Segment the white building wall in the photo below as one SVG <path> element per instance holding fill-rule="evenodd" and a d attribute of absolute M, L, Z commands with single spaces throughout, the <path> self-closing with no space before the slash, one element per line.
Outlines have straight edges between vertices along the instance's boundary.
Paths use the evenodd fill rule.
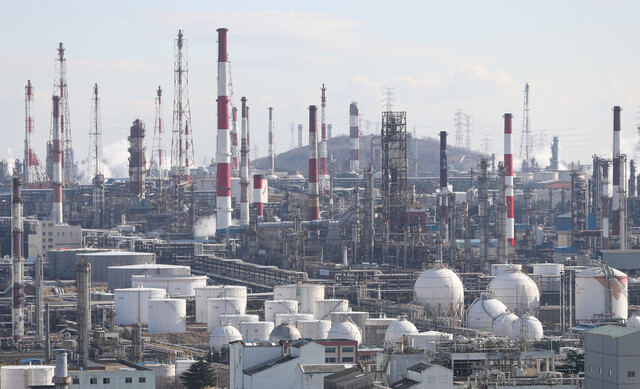
<path fill-rule="evenodd" d="M 230 369 L 230 388 L 244 388 L 244 376 L 243 371 L 248 368 L 259 364 L 265 361 L 276 358 L 282 355 L 282 348 L 278 342 L 261 342 L 263 346 L 253 345 L 249 347 L 245 347 L 243 342 L 239 341 L 230 344 L 230 359 L 229 363 Z"/>
<path fill-rule="evenodd" d="M 56 250 L 64 248 L 82 248 L 82 230 L 81 226 L 70 226 L 66 224 L 57 225 L 50 221 L 39 221 L 35 234 L 28 234 L 28 257 L 35 257 L 38 255 L 45 255 L 48 250 Z"/>
<path fill-rule="evenodd" d="M 449 389 L 453 387 L 453 372 L 449 369 L 435 365 L 427 369 L 417 372 L 409 370 L 407 372 L 407 378 L 421 383 L 414 388 L 418 389 Z"/>
<path fill-rule="evenodd" d="M 90 388 L 95 389 L 155 389 L 156 379 L 153 371 L 139 370 L 130 371 L 126 370 L 86 370 L 84 371 L 70 371 L 69 375 L 72 379 L 72 383 L 68 385 L 70 389 Z M 108 378 L 109 382 L 105 384 L 104 379 Z M 95 383 L 90 382 L 92 378 L 95 378 Z M 127 382 L 127 378 L 131 378 L 131 383 Z M 78 381 L 73 381 L 75 377 Z M 142 378 L 145 382 L 140 382 Z"/>

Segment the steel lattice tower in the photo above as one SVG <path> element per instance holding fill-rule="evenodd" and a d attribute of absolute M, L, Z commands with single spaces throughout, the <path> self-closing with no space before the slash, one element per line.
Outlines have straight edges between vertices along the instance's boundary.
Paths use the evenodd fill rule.
<path fill-rule="evenodd" d="M 190 107 L 188 93 L 188 79 L 187 40 L 184 39 L 182 30 L 179 30 L 178 37 L 175 41 L 174 80 L 174 96 L 173 119 L 172 141 L 171 152 L 171 176 L 180 184 L 191 181 L 190 169 L 194 166 L 194 157 L 193 140 L 192 136 Z"/>
<path fill-rule="evenodd" d="M 406 142 L 407 138 L 406 125 L 406 112 L 382 112 L 382 131 L 381 135 L 382 153 L 382 191 L 385 219 L 389 224 L 390 239 L 394 241 L 394 236 L 404 233 L 406 222 L 407 159 Z"/>
<path fill-rule="evenodd" d="M 95 83 L 93 90 L 93 95 L 91 99 L 90 126 L 90 153 L 88 161 L 89 165 L 88 172 L 92 173 L 94 178 L 103 174 L 103 168 L 102 163 L 103 159 L 102 152 L 102 137 L 101 128 L 100 105 L 100 100 L 98 96 L 98 85 Z M 90 180 L 90 176 L 86 178 Z"/>
<path fill-rule="evenodd" d="M 30 189 L 36 188 L 47 180 L 46 174 L 45 174 L 40 165 L 40 161 L 32 146 L 32 140 L 31 140 L 34 130 L 33 106 L 34 94 L 34 90 L 30 80 L 29 80 L 25 88 L 25 145 L 23 165 L 23 183 Z"/>
<path fill-rule="evenodd" d="M 155 110 L 154 133 L 152 151 L 152 155 L 150 165 L 150 176 L 163 180 L 166 163 L 166 153 L 164 147 L 164 123 L 162 115 L 162 88 L 159 86 L 157 90 L 157 95 L 155 101 Z"/>
<path fill-rule="evenodd" d="M 531 164 L 532 160 L 533 140 L 531 134 L 530 128 L 529 113 L 529 85 L 530 84 L 526 83 L 524 91 L 523 114 L 522 134 L 521 138 L 520 147 L 520 158 L 524 160 L 529 166 L 533 167 Z"/>

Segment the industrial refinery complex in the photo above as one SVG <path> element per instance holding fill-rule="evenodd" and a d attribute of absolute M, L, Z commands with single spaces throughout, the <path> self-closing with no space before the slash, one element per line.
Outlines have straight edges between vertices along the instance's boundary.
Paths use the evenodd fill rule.
<path fill-rule="evenodd" d="M 587 162 L 565 163 L 560 154 L 561 135 L 553 134 L 549 161 L 535 160 L 529 116 L 530 84 L 523 82 L 514 113 L 496 106 L 501 128 L 494 130 L 505 140 L 499 155 L 470 150 L 471 131 L 468 117 L 458 110 L 452 131 L 433 131 L 430 138 L 417 137 L 407 112 L 389 108 L 376 113 L 379 126 L 363 130 L 358 95 L 338 112 L 327 113 L 333 87 L 320 78 L 304 113 L 307 121 L 290 125 L 291 149 L 277 153 L 276 124 L 279 113 L 276 103 L 265 112 L 250 109 L 253 97 L 234 93 L 230 56 L 235 49 L 232 29 L 217 28 L 217 42 L 208 49 L 217 53 L 217 88 L 213 106 L 216 128 L 209 130 L 209 145 L 194 143 L 189 94 L 188 31 L 179 30 L 173 42 L 174 64 L 163 64 L 174 77 L 174 85 L 149 90 L 149 106 L 156 107 L 153 122 L 132 117 L 126 128 L 128 177 L 110 177 L 105 173 L 100 85 L 91 83 L 88 163 L 81 177 L 71 137 L 88 134 L 71 120 L 67 75 L 67 46 L 52 44 L 54 90 L 45 101 L 36 101 L 35 88 L 49 88 L 24 80 L 24 157 L 0 162 L 0 389 L 43 388 L 183 388 L 185 374 L 204 358 L 215 372 L 215 387 L 239 389 L 264 388 L 448 388 L 489 389 L 533 388 L 640 388 L 640 178 L 634 160 L 622 152 L 622 120 L 634 120 L 618 106 L 599 107 L 609 115 L 610 151 Z M 34 104 L 48 104 L 51 114 L 48 139 L 34 124 Z M 268 157 L 252 157 L 250 137 L 256 133 L 268 133 Z M 216 149 L 210 163 L 197 164 L 194 148 Z M 268 128 L 251 126 L 251 117 L 268 117 Z M 350 126 L 339 130 L 330 120 L 339 114 Z M 37 156 L 35 144 L 46 143 L 46 155 Z M 519 153 L 513 136 L 522 133 Z M 243 68 L 233 74 L 235 81 L 244 77 Z M 522 128 L 514 123 L 514 115 L 522 119 Z"/>

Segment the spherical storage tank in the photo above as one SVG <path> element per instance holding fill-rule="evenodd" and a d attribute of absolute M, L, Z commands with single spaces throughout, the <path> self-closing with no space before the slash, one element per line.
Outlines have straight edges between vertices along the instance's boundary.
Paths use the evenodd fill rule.
<path fill-rule="evenodd" d="M 349 309 L 348 300 L 340 299 L 323 299 L 315 301 L 315 318 L 318 320 L 326 320 L 330 319 L 330 314 L 333 312 L 347 312 Z"/>
<path fill-rule="evenodd" d="M 385 333 L 385 345 L 390 346 L 394 346 L 404 337 L 418 334 L 418 331 L 414 324 L 407 320 L 403 317 L 400 317 L 390 325 L 387 329 Z"/>
<path fill-rule="evenodd" d="M 629 328 L 639 328 L 640 330 L 640 317 L 635 315 L 633 316 L 631 316 L 627 321 L 626 326 Z"/>
<path fill-rule="evenodd" d="M 508 311 L 507 307 L 500 301 L 496 299 L 492 292 L 484 292 L 481 296 L 472 303 L 467 311 L 467 317 L 466 324 L 468 328 L 491 332 L 493 329 L 493 321 L 500 315 Z"/>
<path fill-rule="evenodd" d="M 182 299 L 150 299 L 148 302 L 149 317 L 148 328 L 148 333 L 182 333 L 186 332 L 186 300 Z"/>
<path fill-rule="evenodd" d="M 239 326 L 239 330 L 241 334 L 244 341 L 264 341 L 268 340 L 270 335 L 274 328 L 274 323 L 269 321 L 270 322 L 263 322 L 260 321 L 256 322 L 241 322 Z"/>
<path fill-rule="evenodd" d="M 232 326 L 228 324 L 217 327 L 212 331 L 209 342 L 209 347 L 217 351 L 218 351 L 230 343 L 239 340 L 243 340 L 242 336 L 239 330 Z"/>
<path fill-rule="evenodd" d="M 166 293 L 165 289 L 155 288 L 125 288 L 114 290 L 114 307 L 116 311 L 115 325 L 126 326 L 132 325 L 136 321 L 144 324 L 148 324 L 148 299 L 161 299 L 165 297 Z"/>
<path fill-rule="evenodd" d="M 324 285 L 312 284 L 292 284 L 286 285 L 274 286 L 274 300 L 295 300 L 299 302 L 299 307 L 298 311 L 301 313 L 315 313 L 315 301 L 321 300 L 325 298 L 325 289 Z"/>
<path fill-rule="evenodd" d="M 497 336 L 509 337 L 512 336 L 512 325 L 518 318 L 518 316 L 511 312 L 507 312 L 500 315 L 493 321 L 493 333 Z"/>
<path fill-rule="evenodd" d="M 300 339 L 301 335 L 298 329 L 289 323 L 282 323 L 275 327 L 269 336 L 269 340 L 274 341 L 282 340 L 286 340 L 295 341 Z"/>
<path fill-rule="evenodd" d="M 518 314 L 530 312 L 534 312 L 539 308 L 540 294 L 538 286 L 533 279 L 526 274 L 514 268 L 507 268 L 504 272 L 495 277 L 489 284 L 487 289 L 494 293 L 496 299 L 502 302 L 510 310 Z"/>
<path fill-rule="evenodd" d="M 194 287 L 195 297 L 196 315 L 196 322 L 202 323 L 207 321 L 207 299 L 212 298 L 221 298 L 225 297 L 230 298 L 239 298 L 245 300 L 245 308 L 246 310 L 247 288 L 243 286 L 229 285 L 210 285 L 206 286 Z"/>
<path fill-rule="evenodd" d="M 331 327 L 331 321 L 327 320 L 299 320 L 297 323 L 297 327 L 299 330 L 302 338 L 315 340 L 320 339 L 327 339 L 329 331 Z"/>
<path fill-rule="evenodd" d="M 461 317 L 463 313 L 464 295 L 464 288 L 461 280 L 456 273 L 440 264 L 423 272 L 416 281 L 414 287 L 415 298 L 418 303 L 426 308 L 426 315 L 433 317 Z"/>
<path fill-rule="evenodd" d="M 504 272 L 508 270 L 512 271 L 516 270 L 520 270 L 522 269 L 522 265 L 518 264 L 491 264 L 491 276 L 495 277 L 496 276 L 503 274 Z"/>
<path fill-rule="evenodd" d="M 222 324 L 220 321 L 220 316 L 228 314 L 245 314 L 246 300 L 239 298 L 233 298 L 225 297 L 223 298 L 211 298 L 207 299 L 207 317 L 208 331 L 211 331 Z"/>
<path fill-rule="evenodd" d="M 517 319 L 512 324 L 511 336 L 514 337 L 522 338 L 527 340 L 534 341 L 542 339 L 544 335 L 542 325 L 539 320 L 535 317 L 530 315 L 525 314 Z"/>
<path fill-rule="evenodd" d="M 281 313 L 298 313 L 298 300 L 267 300 L 264 305 L 265 315 L 265 321 L 275 321 L 275 315 Z"/>
<path fill-rule="evenodd" d="M 27 388 L 33 386 L 47 386 L 51 384 L 54 374 L 54 366 L 44 365 L 20 365 L 16 366 L 2 366 L 0 369 L 0 388 Z"/>
<path fill-rule="evenodd" d="M 587 320 L 609 315 L 614 318 L 628 319 L 628 284 L 627 286 L 628 277 L 625 273 L 605 265 L 602 266 L 586 269 L 577 273 L 575 277 L 575 320 Z"/>
<path fill-rule="evenodd" d="M 362 343 L 362 334 L 360 328 L 350 320 L 345 320 L 345 321 L 336 323 L 332 325 L 328 333 L 327 338 L 336 340 L 339 339 L 350 340 L 358 342 L 358 344 Z"/>

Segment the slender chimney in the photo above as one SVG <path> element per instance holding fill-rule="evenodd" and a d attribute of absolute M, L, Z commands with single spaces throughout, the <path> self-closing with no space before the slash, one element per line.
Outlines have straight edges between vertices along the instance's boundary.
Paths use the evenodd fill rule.
<path fill-rule="evenodd" d="M 506 113 L 504 116 L 504 159 L 506 174 L 505 181 L 506 185 L 505 192 L 506 196 L 507 218 L 506 234 L 509 246 L 515 247 L 515 230 L 514 207 L 514 197 L 513 174 L 512 135 L 512 114 Z"/>
<path fill-rule="evenodd" d="M 325 116 L 326 106 L 326 89 L 323 83 L 321 90 L 321 139 L 320 148 L 319 171 L 319 178 L 320 190 L 323 195 L 328 195 L 329 191 L 329 180 L 330 182 L 328 160 L 327 137 L 327 128 Z"/>
<path fill-rule="evenodd" d="M 620 239 L 620 171 L 621 173 L 620 164 L 620 134 L 621 128 L 620 121 L 621 107 L 617 106 L 614 106 L 613 111 L 614 111 L 613 126 L 613 153 L 612 172 L 613 176 L 612 178 L 613 182 L 612 191 L 612 217 L 611 230 L 613 239 L 620 241 L 617 243 L 621 244 Z"/>
<path fill-rule="evenodd" d="M 91 265 L 85 256 L 78 262 L 76 271 L 77 277 L 77 306 L 78 328 L 78 349 L 79 353 L 78 358 L 79 365 L 83 367 L 87 366 L 89 359 L 91 320 L 91 301 L 90 297 L 91 277 Z"/>
<path fill-rule="evenodd" d="M 16 171 L 13 176 L 12 205 L 12 254 L 13 260 L 12 264 L 13 292 L 12 317 L 13 340 L 15 345 L 23 340 L 24 332 L 24 315 L 23 311 L 24 307 L 23 277 L 24 275 L 24 256 L 23 252 L 24 242 L 23 209 L 21 189 L 21 181 Z"/>
<path fill-rule="evenodd" d="M 298 146 L 300 149 L 303 145 L 303 141 L 302 139 L 303 135 L 303 126 L 302 124 L 298 124 Z"/>
<path fill-rule="evenodd" d="M 61 143 L 60 120 L 60 114 L 59 110 L 60 106 L 60 100 L 58 96 L 53 96 L 53 152 L 53 158 L 52 195 L 53 199 L 52 208 L 52 221 L 56 224 L 63 224 L 62 188 L 62 152 Z"/>
<path fill-rule="evenodd" d="M 231 139 L 232 161 L 232 168 L 237 174 L 239 171 L 239 157 L 238 145 L 237 122 L 237 107 L 234 106 L 232 109 L 232 124 Z"/>
<path fill-rule="evenodd" d="M 257 174 L 253 176 L 254 186 L 253 203 L 256 210 L 257 218 L 258 222 L 263 221 L 263 204 L 262 200 L 263 184 L 264 176 Z"/>
<path fill-rule="evenodd" d="M 241 161 L 240 159 L 241 197 L 240 208 L 241 214 L 240 221 L 241 225 L 249 224 L 249 189 L 248 162 L 248 135 L 247 131 L 248 121 L 247 114 L 246 97 L 241 97 L 241 114 L 242 118 L 241 129 Z"/>
<path fill-rule="evenodd" d="M 270 107 L 268 108 L 269 112 L 269 173 L 273 174 L 275 170 L 275 156 L 273 142 L 273 109 L 274 108 Z"/>
<path fill-rule="evenodd" d="M 316 114 L 317 108 L 314 104 L 309 107 L 309 169 L 308 176 L 309 186 L 308 209 L 308 221 L 319 220 L 319 199 L 318 176 L 318 161 L 317 138 L 317 123 Z"/>
<path fill-rule="evenodd" d="M 602 196 L 601 200 L 602 234 L 602 243 L 601 245 L 603 250 L 609 249 L 609 216 L 610 204 L 609 199 L 609 167 L 610 161 L 601 159 L 602 177 Z"/>
<path fill-rule="evenodd" d="M 489 215 L 488 211 L 489 207 L 488 186 L 488 161 L 486 158 L 482 158 L 480 162 L 480 174 L 478 178 L 478 209 L 480 237 L 480 257 L 481 271 L 488 275 L 489 267 L 488 251 L 489 233 Z"/>
<path fill-rule="evenodd" d="M 36 155 L 32 148 L 31 138 L 34 130 L 33 107 L 33 102 L 34 96 L 33 87 L 29 79 L 25 89 L 25 108 L 26 112 L 25 127 L 25 153 L 23 163 L 23 181 L 28 188 L 35 188 L 35 183 L 36 177 L 33 176 L 35 169 L 38 165 Z"/>
<path fill-rule="evenodd" d="M 449 241 L 449 237 L 448 232 L 449 228 L 448 223 L 448 186 L 447 153 L 447 131 L 440 131 L 440 193 L 439 216 L 440 237 L 441 237 L 443 243 Z"/>
<path fill-rule="evenodd" d="M 352 102 L 350 105 L 350 170 L 354 172 L 359 172 L 359 112 L 358 107 L 356 102 Z"/>
<path fill-rule="evenodd" d="M 217 30 L 219 35 L 218 40 L 219 49 L 218 56 L 218 88 L 217 111 L 218 118 L 217 151 L 216 155 L 217 169 L 216 223 L 218 231 L 223 232 L 228 228 L 231 223 L 231 211 L 230 164 L 231 160 L 229 140 L 229 106 L 228 87 L 227 40 L 227 28 L 221 28 Z"/>
<path fill-rule="evenodd" d="M 145 192 L 146 161 L 145 154 L 145 125 L 140 119 L 136 119 L 130 128 L 129 145 L 130 143 L 129 151 L 130 155 L 129 162 L 129 194 L 136 197 L 145 198 Z"/>

